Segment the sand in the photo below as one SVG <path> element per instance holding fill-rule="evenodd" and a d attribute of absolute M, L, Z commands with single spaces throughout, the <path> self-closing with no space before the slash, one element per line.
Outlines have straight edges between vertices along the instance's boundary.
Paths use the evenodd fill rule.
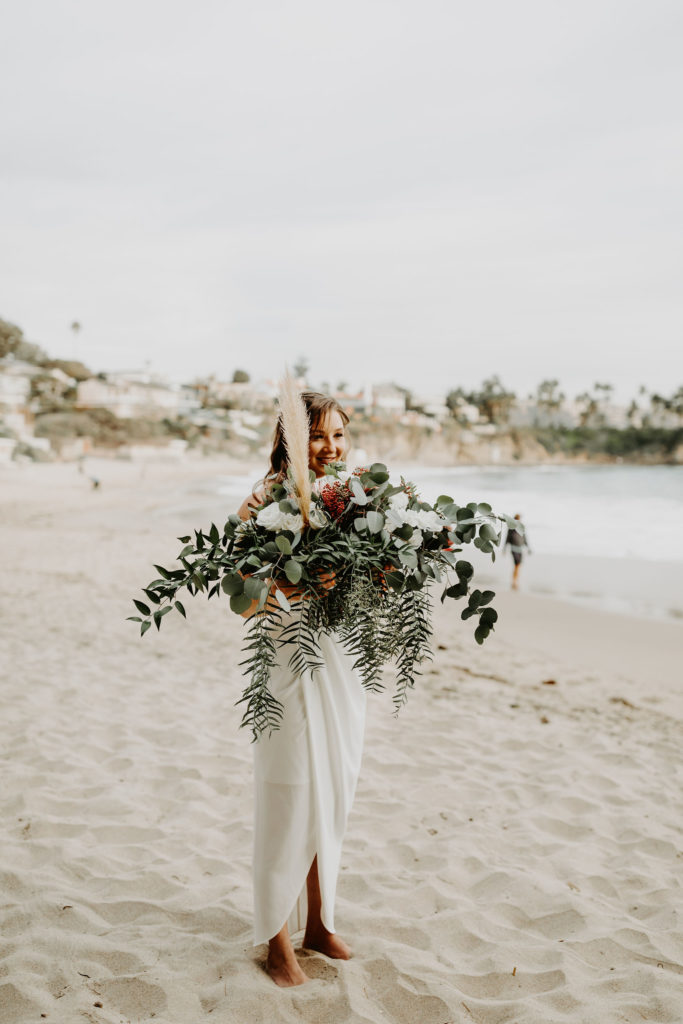
<path fill-rule="evenodd" d="M 187 462 L 182 464 L 93 463 L 103 486 L 96 492 L 74 466 L 31 466 L 1 470 L 2 567 L 0 663 L 2 708 L 0 1023 L 261 1022 L 457 1024 L 604 1024 L 683 1021 L 683 803 L 680 753 L 683 730 L 682 625 L 630 619 L 527 594 L 499 594 L 500 627 L 483 648 L 476 647 L 454 604 L 436 610 L 435 656 L 405 710 L 394 719 L 389 694 L 371 697 L 363 770 L 345 844 L 337 907 L 338 929 L 354 950 L 354 960 L 336 963 L 318 954 L 301 954 L 309 984 L 287 992 L 277 989 L 262 970 L 265 947 L 251 947 L 251 747 L 238 725 L 240 623 L 221 601 L 188 601 L 189 622 L 178 619 L 140 640 L 129 622 L 129 597 L 177 552 L 176 535 L 226 511 L 204 481 L 235 466 Z"/>

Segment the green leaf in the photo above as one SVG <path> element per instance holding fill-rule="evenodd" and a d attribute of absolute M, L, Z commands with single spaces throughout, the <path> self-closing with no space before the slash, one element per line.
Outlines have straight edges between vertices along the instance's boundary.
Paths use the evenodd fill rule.
<path fill-rule="evenodd" d="M 474 572 L 472 565 L 468 562 L 463 560 L 456 561 L 455 568 L 456 572 L 459 578 L 468 580 L 473 576 Z"/>
<path fill-rule="evenodd" d="M 366 517 L 360 516 L 354 519 L 354 526 L 355 530 L 359 533 L 366 530 L 368 527 L 368 523 Z"/>
<path fill-rule="evenodd" d="M 181 543 L 186 544 L 190 541 L 190 536 L 183 536 L 177 538 Z"/>
<path fill-rule="evenodd" d="M 481 613 L 480 621 L 490 627 L 498 620 L 498 613 L 491 607 L 486 607 Z"/>
<path fill-rule="evenodd" d="M 365 518 L 367 523 L 367 527 L 370 533 L 375 534 L 380 532 L 384 525 L 384 516 L 378 511 L 369 510 L 366 514 Z"/>
<path fill-rule="evenodd" d="M 238 593 L 240 594 L 235 594 L 230 597 L 230 607 L 233 612 L 237 614 L 241 614 L 250 608 L 252 601 L 245 593 Z"/>
<path fill-rule="evenodd" d="M 126 618 L 126 621 L 130 621 L 139 622 L 143 621 L 140 617 L 136 616 L 130 616 Z"/>
<path fill-rule="evenodd" d="M 284 566 L 284 570 L 288 580 L 293 584 L 299 583 L 303 572 L 301 564 L 293 559 L 289 559 Z"/>
<path fill-rule="evenodd" d="M 143 591 L 151 602 L 154 604 L 160 604 L 161 599 L 154 591 L 149 588 L 143 588 Z"/>
<path fill-rule="evenodd" d="M 209 538 L 212 544 L 218 544 L 220 539 L 220 535 L 218 529 L 216 525 L 212 523 L 211 528 L 209 534 Z"/>
<path fill-rule="evenodd" d="M 184 607 L 181 603 L 180 601 L 175 601 L 175 605 L 174 605 L 178 612 L 185 618 L 186 618 L 186 613 Z"/>
<path fill-rule="evenodd" d="M 487 590 L 482 593 L 482 595 L 478 605 L 483 606 L 489 604 L 491 600 L 495 597 L 495 591 Z"/>
<path fill-rule="evenodd" d="M 480 528 L 479 535 L 483 540 L 490 541 L 497 540 L 498 534 L 496 530 L 492 525 L 485 523 Z"/>
<path fill-rule="evenodd" d="M 153 614 L 153 618 L 155 623 L 158 631 L 160 629 L 160 625 L 162 617 L 172 610 L 170 605 L 160 609 L 156 609 Z"/>
<path fill-rule="evenodd" d="M 140 635 L 143 636 L 147 630 L 151 627 L 151 620 L 142 621 Z"/>
<path fill-rule="evenodd" d="M 166 580 L 170 579 L 169 573 L 164 567 L 154 564 L 154 567 L 162 578 Z"/>
<path fill-rule="evenodd" d="M 483 644 L 484 640 L 489 636 L 490 630 L 483 626 L 479 625 L 475 630 L 474 636 L 476 641 L 479 645 Z"/>
<path fill-rule="evenodd" d="M 450 496 L 446 495 L 440 495 L 436 500 L 436 506 L 439 508 L 453 504 L 453 500 Z"/>
<path fill-rule="evenodd" d="M 352 502 L 359 505 L 365 505 L 369 503 L 369 499 L 364 490 L 358 478 L 353 476 L 348 480 L 348 485 L 353 493 Z"/>
<path fill-rule="evenodd" d="M 221 584 L 223 591 L 230 596 L 235 596 L 243 593 L 244 589 L 244 578 L 238 573 L 234 572 L 224 575 Z"/>
<path fill-rule="evenodd" d="M 285 537 L 280 534 L 276 537 L 275 544 L 280 552 L 287 555 L 292 555 L 292 547 L 289 540 Z"/>
<path fill-rule="evenodd" d="M 397 572 L 388 572 L 385 577 L 388 584 L 393 590 L 399 591 L 402 589 L 404 581 L 404 577 L 401 572 L 395 571 Z"/>
<path fill-rule="evenodd" d="M 284 611 L 288 612 L 292 609 L 289 602 L 283 591 L 276 587 L 275 592 L 275 597 L 277 601 Z"/>
<path fill-rule="evenodd" d="M 492 508 L 490 504 L 486 503 L 479 503 L 477 506 L 478 513 L 483 514 L 489 514 L 492 512 Z"/>
<path fill-rule="evenodd" d="M 263 591 L 268 589 L 268 585 L 265 582 L 254 577 L 248 577 L 244 582 L 244 594 L 251 599 L 249 600 L 259 599 Z"/>
<path fill-rule="evenodd" d="M 136 607 L 142 614 L 146 616 L 150 615 L 150 608 L 145 603 L 139 600 L 134 599 L 134 603 Z"/>
<path fill-rule="evenodd" d="M 418 564 L 417 554 L 413 548 L 409 547 L 405 547 L 398 551 L 399 560 L 407 567 L 413 569 L 417 568 Z"/>

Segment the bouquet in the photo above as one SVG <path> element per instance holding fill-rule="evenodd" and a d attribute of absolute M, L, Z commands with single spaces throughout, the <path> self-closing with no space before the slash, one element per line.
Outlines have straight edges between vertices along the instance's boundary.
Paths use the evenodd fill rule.
<path fill-rule="evenodd" d="M 405 702 L 422 663 L 431 656 L 430 587 L 441 585 L 441 599 L 466 599 L 461 619 L 475 619 L 474 639 L 481 645 L 498 620 L 491 603 L 495 592 L 473 588 L 473 565 L 458 556 L 468 543 L 495 559 L 503 522 L 520 525 L 506 516 L 497 516 L 486 503 L 459 504 L 442 494 L 433 505 L 421 500 L 413 484 L 402 479 L 394 483 L 384 463 L 349 471 L 343 463 L 326 466 L 326 475 L 316 484 L 306 465 L 305 475 L 290 468 L 287 479 L 271 486 L 261 505 L 252 509 L 248 521 L 231 514 L 221 530 L 215 525 L 182 538 L 177 567 L 154 566 L 159 576 L 144 588 L 145 601 L 135 599 L 141 635 L 173 611 L 187 617 L 178 592 L 212 598 L 227 595 L 232 612 L 249 616 L 241 663 L 248 682 L 239 702 L 245 705 L 242 725 L 250 727 L 255 740 L 262 732 L 277 729 L 283 709 L 267 686 L 281 647 L 290 651 L 290 663 L 296 671 L 314 673 L 321 663 L 319 639 L 323 632 L 333 632 L 352 656 L 365 688 L 372 691 L 382 690 L 381 671 L 386 662 L 396 661 L 396 687 L 393 699 L 397 712 Z"/>

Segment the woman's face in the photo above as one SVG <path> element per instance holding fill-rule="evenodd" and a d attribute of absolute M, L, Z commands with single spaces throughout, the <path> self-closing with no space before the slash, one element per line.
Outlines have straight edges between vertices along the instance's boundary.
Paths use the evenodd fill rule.
<path fill-rule="evenodd" d="M 343 419 L 337 411 L 332 410 L 325 417 L 321 417 L 310 430 L 309 441 L 309 468 L 313 470 L 317 478 L 323 476 L 327 464 L 344 460 L 346 448 L 346 442 Z"/>

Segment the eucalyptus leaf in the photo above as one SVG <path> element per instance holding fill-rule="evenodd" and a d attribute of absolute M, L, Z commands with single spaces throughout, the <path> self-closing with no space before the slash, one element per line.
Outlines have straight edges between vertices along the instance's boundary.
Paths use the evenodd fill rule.
<path fill-rule="evenodd" d="M 238 573 L 235 572 L 224 575 L 221 582 L 221 586 L 224 592 L 230 596 L 235 596 L 243 593 L 244 589 L 244 578 Z"/>
<path fill-rule="evenodd" d="M 407 546 L 399 550 L 398 555 L 402 564 L 409 568 L 413 569 L 417 568 L 418 562 L 416 551 L 411 547 Z"/>
<path fill-rule="evenodd" d="M 292 555 L 292 547 L 290 542 L 287 537 L 280 534 L 275 538 L 275 544 L 278 550 L 282 553 L 288 555 Z"/>
<path fill-rule="evenodd" d="M 302 567 L 300 563 L 294 559 L 290 559 L 285 563 L 284 568 L 285 574 L 290 583 L 295 584 L 299 582 L 302 576 Z"/>
<path fill-rule="evenodd" d="M 143 602 L 134 598 L 133 604 L 134 603 L 136 607 L 142 614 L 146 616 L 150 615 L 150 608 Z"/>
<path fill-rule="evenodd" d="M 245 593 L 240 593 L 230 596 L 230 607 L 233 612 L 240 615 L 249 609 L 252 603 L 252 599 L 248 597 Z"/>
<path fill-rule="evenodd" d="M 379 512 L 370 509 L 366 514 L 365 518 L 367 523 L 367 527 L 371 534 L 375 534 L 380 532 L 384 525 L 384 516 Z"/>
<path fill-rule="evenodd" d="M 252 600 L 258 600 L 260 597 L 263 591 L 267 591 L 269 585 L 253 576 L 251 577 L 247 577 L 244 582 L 244 594 Z"/>

